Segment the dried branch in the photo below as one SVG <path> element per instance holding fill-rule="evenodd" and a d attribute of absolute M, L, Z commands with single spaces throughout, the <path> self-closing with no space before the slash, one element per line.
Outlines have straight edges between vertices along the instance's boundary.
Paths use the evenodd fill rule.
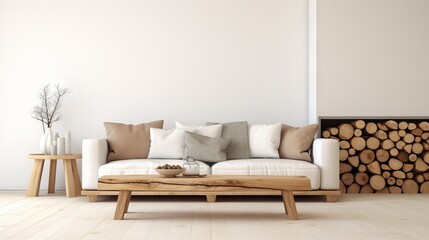
<path fill-rule="evenodd" d="M 56 91 L 51 94 L 50 89 L 50 84 L 43 87 L 39 93 L 39 97 L 41 102 L 40 105 L 34 106 L 31 116 L 42 123 L 43 132 L 45 132 L 45 124 L 47 128 L 51 128 L 53 123 L 59 121 L 61 117 L 59 110 L 61 107 L 61 98 L 68 93 L 71 93 L 71 90 L 68 88 L 61 88 L 58 83 L 55 85 Z"/>

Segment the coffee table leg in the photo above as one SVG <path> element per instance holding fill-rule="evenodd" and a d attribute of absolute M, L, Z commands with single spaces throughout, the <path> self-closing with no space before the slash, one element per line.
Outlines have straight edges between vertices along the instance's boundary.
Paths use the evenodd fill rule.
<path fill-rule="evenodd" d="M 44 159 L 35 159 L 34 162 L 32 173 L 29 182 L 29 184 L 27 192 L 27 196 L 29 196 L 34 197 L 39 195 L 40 185 L 43 169 L 44 163 Z"/>
<path fill-rule="evenodd" d="M 116 209 L 114 217 L 114 220 L 122 220 L 126 211 L 127 211 L 130 200 L 131 192 L 132 191 L 124 190 L 119 191 L 119 192 Z"/>
<path fill-rule="evenodd" d="M 57 162 L 57 160 L 55 159 L 51 159 L 50 162 L 49 180 L 48 187 L 48 193 L 55 193 L 56 174 Z"/>
<path fill-rule="evenodd" d="M 129 202 L 130 202 L 131 196 L 132 195 L 130 191 L 130 194 L 128 195 L 126 207 L 124 211 L 124 213 L 127 213 L 128 212 Z"/>
<path fill-rule="evenodd" d="M 290 213 L 289 214 L 290 219 L 294 220 L 298 220 L 298 215 L 295 203 L 294 198 L 292 191 L 282 191 L 283 202 L 284 202 L 286 213 L 286 214 Z"/>

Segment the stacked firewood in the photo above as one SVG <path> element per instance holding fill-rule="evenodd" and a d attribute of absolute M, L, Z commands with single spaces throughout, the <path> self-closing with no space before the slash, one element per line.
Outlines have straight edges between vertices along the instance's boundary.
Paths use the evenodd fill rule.
<path fill-rule="evenodd" d="M 398 121 L 390 120 L 376 123 L 362 120 L 358 120 L 353 122 L 340 124 L 339 126 L 327 128 L 322 131 L 322 137 L 338 139 L 340 144 L 340 177 L 341 191 L 345 193 L 371 193 L 375 192 L 388 193 L 429 193 L 429 123 L 425 121 L 415 123 L 407 121 Z"/>

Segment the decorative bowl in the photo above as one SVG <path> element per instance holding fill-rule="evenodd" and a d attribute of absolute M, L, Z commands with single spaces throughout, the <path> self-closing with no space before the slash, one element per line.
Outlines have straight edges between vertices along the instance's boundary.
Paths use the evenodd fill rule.
<path fill-rule="evenodd" d="M 182 173 L 184 169 L 159 169 L 155 168 L 156 172 L 163 176 L 168 177 L 175 177 L 181 173 Z"/>

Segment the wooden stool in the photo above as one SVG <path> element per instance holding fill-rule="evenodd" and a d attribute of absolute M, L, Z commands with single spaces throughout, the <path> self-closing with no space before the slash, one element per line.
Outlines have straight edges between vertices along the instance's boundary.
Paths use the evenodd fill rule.
<path fill-rule="evenodd" d="M 56 174 L 57 160 L 63 160 L 64 162 L 65 179 L 66 187 L 66 193 L 67 197 L 75 197 L 81 195 L 81 185 L 76 159 L 81 159 L 83 155 L 79 154 L 53 155 L 35 154 L 31 154 L 28 156 L 30 159 L 34 159 L 34 164 L 27 192 L 27 196 L 35 197 L 39 195 L 40 185 L 43 169 L 45 159 L 46 160 L 50 160 L 49 182 L 48 187 L 48 193 L 55 193 L 55 184 Z"/>

